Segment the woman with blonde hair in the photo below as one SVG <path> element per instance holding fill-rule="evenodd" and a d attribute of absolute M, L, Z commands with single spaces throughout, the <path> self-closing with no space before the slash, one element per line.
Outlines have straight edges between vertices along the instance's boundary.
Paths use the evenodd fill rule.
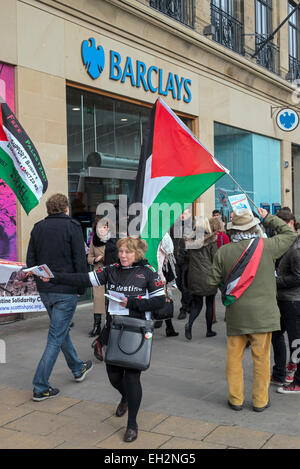
<path fill-rule="evenodd" d="M 165 301 L 165 295 L 162 283 L 155 269 L 149 265 L 145 257 L 147 249 L 147 243 L 140 239 L 128 237 L 117 240 L 119 258 L 119 262 L 86 274 L 54 273 L 54 278 L 51 282 L 60 284 L 82 286 L 96 286 L 107 285 L 107 292 L 111 295 L 122 295 L 122 303 L 119 303 L 124 310 L 124 315 L 142 319 L 150 319 L 151 311 L 163 308 Z M 107 364 L 106 366 L 109 379 L 113 387 L 118 390 L 121 395 L 121 400 L 116 410 L 116 416 L 120 417 L 128 411 L 127 429 L 124 436 L 124 441 L 129 443 L 137 439 L 138 429 L 136 420 L 142 397 L 142 391 L 140 379 L 141 371 Z M 112 314 L 113 306 L 110 302 L 107 310 Z"/>

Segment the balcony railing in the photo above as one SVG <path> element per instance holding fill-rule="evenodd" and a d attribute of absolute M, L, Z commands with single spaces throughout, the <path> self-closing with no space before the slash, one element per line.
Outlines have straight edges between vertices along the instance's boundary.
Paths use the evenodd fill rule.
<path fill-rule="evenodd" d="M 296 58 L 292 56 L 289 56 L 289 79 L 290 81 L 294 81 L 298 79 L 300 79 L 300 61 Z"/>
<path fill-rule="evenodd" d="M 243 30 L 244 32 L 243 24 L 233 17 L 221 9 L 217 7 L 213 4 L 211 4 L 211 23 L 213 27 L 213 31 L 212 38 L 217 42 L 240 54 L 244 54 L 244 39 Z"/>
<path fill-rule="evenodd" d="M 276 45 L 270 41 L 261 50 L 256 57 L 257 63 L 272 72 L 280 76 L 280 47 Z M 256 34 L 256 49 L 259 49 L 260 45 L 266 40 L 266 36 L 262 35 Z"/>
<path fill-rule="evenodd" d="M 194 29 L 194 0 L 149 0 L 149 5 L 153 8 L 182 23 Z"/>

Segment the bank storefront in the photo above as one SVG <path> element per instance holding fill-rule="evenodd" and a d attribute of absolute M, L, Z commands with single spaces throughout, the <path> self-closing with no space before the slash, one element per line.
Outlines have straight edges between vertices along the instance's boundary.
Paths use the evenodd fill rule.
<path fill-rule="evenodd" d="M 135 182 L 142 141 L 152 105 L 158 96 L 177 105 L 175 111 L 194 132 L 196 130 L 195 123 L 196 116 L 187 114 L 194 112 L 192 75 L 181 68 L 146 54 L 139 54 L 134 50 L 127 49 L 125 56 L 122 51 L 122 44 L 110 42 L 107 48 L 105 39 L 90 37 L 77 42 L 77 53 L 81 53 L 81 72 L 92 85 L 100 85 L 102 89 L 66 81 L 67 117 L 68 185 L 72 212 L 72 216 L 78 218 L 82 224 L 85 240 L 87 240 L 95 215 L 100 204 L 107 202 L 118 205 L 119 195 L 126 195 L 130 204 Z M 102 88 L 106 83 L 107 89 Z M 127 95 L 121 94 L 127 91 Z"/>

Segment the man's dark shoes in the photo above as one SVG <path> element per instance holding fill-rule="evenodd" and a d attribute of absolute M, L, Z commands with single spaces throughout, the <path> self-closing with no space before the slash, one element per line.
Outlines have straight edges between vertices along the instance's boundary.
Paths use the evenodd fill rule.
<path fill-rule="evenodd" d="M 173 329 L 166 329 L 166 336 L 169 337 L 175 337 L 179 335 L 180 334 Z"/>
<path fill-rule="evenodd" d="M 270 401 L 268 401 L 268 402 L 265 406 L 261 407 L 259 407 L 253 406 L 253 411 L 258 412 L 262 412 L 266 409 L 270 407 L 271 403 L 270 405 Z"/>
<path fill-rule="evenodd" d="M 90 360 L 83 364 L 84 366 L 80 374 L 74 377 L 76 382 L 82 382 L 85 378 L 88 372 L 92 370 L 93 366 L 92 361 L 90 361 Z"/>
<path fill-rule="evenodd" d="M 243 405 L 236 405 L 232 404 L 229 400 L 228 402 L 228 405 L 232 410 L 237 411 L 241 411 L 243 409 Z"/>
<path fill-rule="evenodd" d="M 128 408 L 128 403 L 126 402 L 122 403 L 124 402 L 121 401 L 118 406 L 116 410 L 116 415 L 117 417 L 121 417 L 127 412 Z"/>
<path fill-rule="evenodd" d="M 184 311 L 180 311 L 179 315 L 178 316 L 178 320 L 181 320 L 186 319 L 187 313 Z"/>
<path fill-rule="evenodd" d="M 132 442 L 136 440 L 138 435 L 138 429 L 134 430 L 135 429 L 128 429 L 127 427 L 127 429 L 124 436 L 124 442 Z"/>
<path fill-rule="evenodd" d="M 193 339 L 192 338 L 191 328 L 188 323 L 186 324 L 185 325 L 185 337 L 189 340 Z"/>
<path fill-rule="evenodd" d="M 32 400 L 37 402 L 45 400 L 51 398 L 55 397 L 60 393 L 59 389 L 54 389 L 50 387 L 47 391 L 39 393 L 35 393 L 34 391 L 33 395 Z"/>
<path fill-rule="evenodd" d="M 159 320 L 160 321 L 155 321 L 154 324 L 154 328 L 157 329 L 161 327 L 162 327 L 163 321 Z"/>
<path fill-rule="evenodd" d="M 207 331 L 206 336 L 206 337 L 210 338 L 208 337 L 214 337 L 218 334 L 217 333 L 211 330 L 209 331 Z"/>

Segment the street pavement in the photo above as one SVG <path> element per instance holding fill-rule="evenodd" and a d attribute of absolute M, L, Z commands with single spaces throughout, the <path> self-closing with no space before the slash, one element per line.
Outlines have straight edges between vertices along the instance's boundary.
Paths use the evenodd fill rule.
<path fill-rule="evenodd" d="M 262 413 L 253 412 L 251 403 L 252 371 L 251 348 L 246 350 L 244 359 L 245 403 L 243 411 L 234 413 L 227 405 L 227 387 L 225 377 L 226 326 L 224 320 L 224 308 L 217 296 L 217 323 L 213 326 L 218 336 L 206 339 L 205 317 L 204 310 L 194 324 L 192 341 L 187 341 L 184 335 L 184 321 L 177 320 L 178 310 L 178 293 L 175 297 L 177 308 L 174 321 L 175 329 L 181 334 L 176 338 L 165 337 L 165 327 L 155 330 L 151 366 L 142 376 L 143 396 L 141 408 L 138 418 L 139 436 L 137 441 L 128 445 L 122 441 L 127 417 L 118 418 L 113 414 L 121 396 L 108 382 L 104 363 L 97 360 L 93 355 L 91 347 L 92 339 L 87 336 L 92 324 L 92 305 L 79 305 L 74 318 L 75 325 L 71 330 L 71 336 L 79 356 L 84 360 L 92 359 L 94 367 L 82 383 L 75 383 L 61 353 L 51 376 L 51 385 L 60 389 L 60 396 L 43 402 L 32 402 L 32 378 L 46 342 L 48 327 L 48 318 L 46 314 L 28 318 L 11 324 L 0 324 L 0 338 L 6 343 L 6 363 L 0 364 L 0 448 L 81 448 L 132 449 L 136 448 L 185 449 L 223 449 L 228 448 L 259 449 L 300 448 L 300 396 L 277 394 L 276 387 L 270 386 L 271 407 Z"/>

